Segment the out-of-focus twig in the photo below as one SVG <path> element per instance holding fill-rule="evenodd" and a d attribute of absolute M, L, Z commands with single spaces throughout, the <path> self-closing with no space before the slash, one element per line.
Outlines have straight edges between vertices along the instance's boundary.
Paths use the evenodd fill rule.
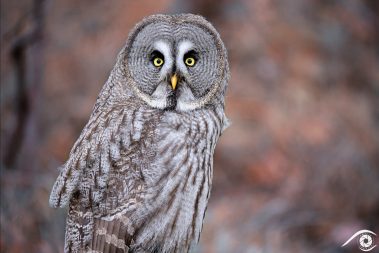
<path fill-rule="evenodd" d="M 16 77 L 16 125 L 9 140 L 4 157 L 4 163 L 7 168 L 13 168 L 23 142 L 26 127 L 28 122 L 28 118 L 32 109 L 32 94 L 35 94 L 35 90 L 31 91 L 30 86 L 34 89 L 38 88 L 39 85 L 30 85 L 28 84 L 34 80 L 28 80 L 28 74 L 29 68 L 26 56 L 27 51 L 31 46 L 42 42 L 43 38 L 44 22 L 44 0 L 34 0 L 32 15 L 33 28 L 29 31 L 21 35 L 12 42 L 10 52 L 14 65 Z M 33 73 L 34 77 L 41 75 L 41 70 Z M 36 52 L 33 56 L 38 58 L 41 57 L 40 52 Z M 37 77 L 34 81 L 42 79 Z"/>

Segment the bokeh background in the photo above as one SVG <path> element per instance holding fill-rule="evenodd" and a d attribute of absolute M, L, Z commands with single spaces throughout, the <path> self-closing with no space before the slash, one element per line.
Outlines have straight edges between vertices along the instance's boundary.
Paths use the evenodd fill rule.
<path fill-rule="evenodd" d="M 168 0 L 149 1 L 145 0 L 80 0 L 1 0 L 1 229 L 0 252 L 63 252 L 64 228 L 66 210 L 53 210 L 48 205 L 49 192 L 58 174 L 57 167 L 67 159 L 70 149 L 89 117 L 96 98 L 114 63 L 117 53 L 124 44 L 130 29 L 145 16 L 155 13 L 172 13 L 189 12 L 203 15 L 216 26 L 228 49 L 232 76 L 226 100 L 226 111 L 233 124 L 222 136 L 215 154 L 214 184 L 201 239 L 197 252 L 247 252 L 251 253 L 300 252 L 359 252 L 356 241 L 352 241 L 346 248 L 339 247 L 353 234 L 361 228 L 379 232 L 379 1 L 359 0 L 286 0 L 206 0 L 202 1 Z"/>

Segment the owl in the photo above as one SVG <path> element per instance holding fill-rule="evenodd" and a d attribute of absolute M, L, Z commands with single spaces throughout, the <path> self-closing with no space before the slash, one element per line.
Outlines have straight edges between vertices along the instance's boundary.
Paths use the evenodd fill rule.
<path fill-rule="evenodd" d="M 199 240 L 212 183 L 214 149 L 220 136 L 229 123 L 224 112 L 224 98 L 229 78 L 229 70 L 226 49 L 216 29 L 201 16 L 189 14 L 173 15 L 155 15 L 147 17 L 135 26 L 118 56 L 114 67 L 99 95 L 89 120 L 72 149 L 68 159 L 60 169 L 60 173 L 53 187 L 49 201 L 53 208 L 68 206 L 64 252 L 190 252 Z"/>

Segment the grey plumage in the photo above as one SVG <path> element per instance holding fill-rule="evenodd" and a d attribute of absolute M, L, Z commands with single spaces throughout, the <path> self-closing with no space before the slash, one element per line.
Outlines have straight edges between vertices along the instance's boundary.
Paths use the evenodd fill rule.
<path fill-rule="evenodd" d="M 92 115 L 72 149 L 68 161 L 63 165 L 50 197 L 50 206 L 55 207 L 69 206 L 66 231 L 65 252 L 189 252 L 198 241 L 211 188 L 213 169 L 213 154 L 217 140 L 228 124 L 224 111 L 224 95 L 229 77 L 229 71 L 225 47 L 213 26 L 202 17 L 190 14 L 176 15 L 153 15 L 140 22 L 130 34 L 125 46 L 119 54 L 115 65 L 96 102 Z M 172 78 L 178 76 L 176 89 Z M 163 62 L 155 61 L 157 53 Z"/>

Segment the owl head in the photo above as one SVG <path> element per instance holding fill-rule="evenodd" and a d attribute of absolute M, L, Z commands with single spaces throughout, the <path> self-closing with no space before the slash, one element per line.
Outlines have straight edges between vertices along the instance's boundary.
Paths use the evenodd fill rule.
<path fill-rule="evenodd" d="M 224 104 L 224 95 L 229 76 L 229 72 L 226 49 L 217 32 L 213 26 L 201 16 L 189 14 L 182 14 L 178 15 L 154 15 L 146 18 L 136 25 L 130 34 L 125 47 L 119 57 L 128 84 L 137 96 L 150 106 L 154 108 L 181 111 L 181 112 L 194 110 L 209 105 Z"/>

